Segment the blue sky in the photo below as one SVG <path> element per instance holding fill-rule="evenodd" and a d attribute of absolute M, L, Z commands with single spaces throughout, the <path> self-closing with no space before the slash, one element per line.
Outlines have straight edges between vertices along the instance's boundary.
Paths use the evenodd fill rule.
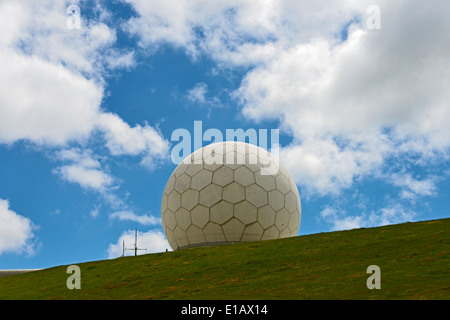
<path fill-rule="evenodd" d="M 194 121 L 202 121 L 203 129 L 216 128 L 225 134 L 226 129 L 280 129 L 280 159 L 290 171 L 298 186 L 302 203 L 302 216 L 299 235 L 448 217 L 450 181 L 449 150 L 450 145 L 449 40 L 446 34 L 450 23 L 445 15 L 450 4 L 409 1 L 394 5 L 388 1 L 274 1 L 151 1 L 138 0 L 94 1 L 4 1 L 0 6 L 0 269 L 36 268 L 118 257 L 121 253 L 122 240 L 131 248 L 135 229 L 139 230 L 139 243 L 150 252 L 159 252 L 169 248 L 160 223 L 160 205 L 165 183 L 176 166 L 169 157 L 176 141 L 171 141 L 172 132 L 178 128 L 187 129 L 193 134 Z M 72 3 L 80 8 L 80 28 L 70 28 L 68 8 Z M 371 4 L 380 9 L 378 17 L 368 8 Z M 380 29 L 370 27 L 374 19 L 378 19 Z"/>

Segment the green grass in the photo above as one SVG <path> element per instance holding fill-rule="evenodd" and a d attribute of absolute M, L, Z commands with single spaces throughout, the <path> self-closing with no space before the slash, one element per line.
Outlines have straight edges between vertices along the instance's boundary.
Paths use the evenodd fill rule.
<path fill-rule="evenodd" d="M 81 290 L 70 290 L 66 288 L 67 266 L 61 266 L 28 273 L 0 278 L 0 299 L 209 299 L 407 299 L 450 299 L 450 270 L 449 249 L 450 219 L 443 219 L 373 228 L 325 233 L 274 240 L 181 250 L 174 252 L 152 254 L 77 264 L 81 269 Z M 368 276 L 366 272 L 368 265 L 378 265 L 381 270 L 381 289 L 369 290 L 366 285 Z"/>

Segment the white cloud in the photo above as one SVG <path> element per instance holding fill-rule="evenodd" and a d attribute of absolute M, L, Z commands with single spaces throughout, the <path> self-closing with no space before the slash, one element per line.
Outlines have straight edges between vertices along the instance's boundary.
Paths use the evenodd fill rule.
<path fill-rule="evenodd" d="M 298 43 L 282 51 L 269 62 L 250 71 L 235 94 L 241 100 L 244 115 L 256 121 L 267 119 L 279 119 L 283 128 L 294 137 L 293 143 L 285 148 L 285 159 L 297 182 L 321 194 L 337 192 L 343 188 L 350 187 L 356 178 L 364 177 L 382 169 L 386 159 L 390 157 L 404 158 L 409 153 L 415 153 L 427 159 L 433 153 L 447 153 L 450 146 L 450 127 L 444 124 L 450 116 L 449 71 L 450 60 L 446 54 L 449 46 L 445 32 L 450 26 L 444 14 L 448 9 L 448 4 L 441 3 L 431 6 L 412 1 L 404 1 L 402 5 L 382 2 L 382 30 L 368 30 L 355 23 L 349 28 L 349 38 L 341 42 L 322 36 Z M 430 13 L 424 16 L 423 9 Z"/>
<path fill-rule="evenodd" d="M 144 254 L 160 252 L 166 251 L 166 249 L 171 250 L 171 248 L 164 235 L 162 232 L 155 230 L 150 230 L 146 232 L 138 232 L 138 248 L 144 248 L 147 250 L 139 250 L 138 253 L 139 255 Z M 123 243 L 125 243 L 125 248 L 134 248 L 135 238 L 135 230 L 127 230 L 122 233 L 118 240 L 116 244 L 110 244 L 107 251 L 108 259 L 116 258 L 122 256 L 123 252 Z M 134 250 L 126 250 L 124 255 L 134 255 Z"/>
<path fill-rule="evenodd" d="M 99 213 L 99 206 L 95 206 L 90 212 L 91 217 L 94 218 L 98 217 Z"/>
<path fill-rule="evenodd" d="M 104 132 L 113 155 L 122 154 L 135 155 L 145 151 L 144 159 L 146 164 L 150 163 L 149 158 L 168 150 L 160 148 L 164 142 L 154 128 L 148 125 L 131 128 L 118 116 L 105 113 L 100 107 L 104 93 L 104 75 L 111 69 L 135 66 L 134 52 L 114 48 L 117 39 L 115 30 L 100 20 L 108 18 L 108 12 L 98 3 L 96 4 L 100 19 L 90 20 L 81 12 L 82 24 L 80 29 L 68 29 L 66 22 L 68 18 L 66 11 L 68 5 L 65 1 L 45 0 L 38 3 L 34 1 L 13 1 L 5 0 L 0 3 L 0 70 L 0 88 L 0 143 L 13 143 L 22 139 L 46 146 L 60 145 L 64 146 L 73 141 L 86 141 L 99 126 Z M 82 175 L 85 170 L 81 168 L 65 168 L 67 176 Z M 129 144 L 117 135 L 117 129 L 138 143 Z M 95 187 L 106 177 L 95 173 L 96 179 L 86 184 Z"/>
<path fill-rule="evenodd" d="M 105 60 L 109 67 L 113 69 L 118 68 L 128 68 L 132 67 L 136 64 L 134 51 L 132 51 L 124 54 L 116 53 L 112 54 L 109 56 L 107 56 Z"/>
<path fill-rule="evenodd" d="M 60 166 L 53 171 L 59 175 L 64 179 L 70 182 L 79 184 L 83 188 L 101 192 L 102 193 L 106 193 L 108 188 L 113 184 L 114 180 L 112 176 L 102 170 L 100 162 L 96 159 L 93 156 L 89 150 L 82 150 L 75 148 L 59 151 L 56 155 L 59 160 L 71 162 L 69 164 Z"/>
<path fill-rule="evenodd" d="M 127 220 L 133 221 L 139 223 L 143 225 L 154 225 L 159 224 L 161 223 L 161 219 L 150 215 L 138 215 L 133 212 L 130 210 L 125 210 L 123 211 L 118 211 L 113 213 L 109 215 L 110 219 Z"/>
<path fill-rule="evenodd" d="M 193 88 L 187 91 L 187 98 L 192 102 L 206 103 L 206 96 L 208 89 L 208 87 L 206 83 L 201 82 L 196 84 Z"/>
<path fill-rule="evenodd" d="M 31 255 L 35 253 L 36 245 L 34 231 L 36 227 L 30 219 L 18 214 L 10 209 L 9 201 L 0 199 L 0 254 L 7 252 L 24 253 Z"/>
<path fill-rule="evenodd" d="M 366 212 L 362 212 L 358 214 L 350 214 L 346 211 L 340 208 L 328 206 L 323 209 L 320 214 L 320 218 L 327 223 L 331 225 L 331 230 L 333 231 L 354 229 L 357 228 L 368 228 L 414 221 L 413 220 L 417 214 L 413 211 L 405 207 L 399 203 L 393 203 L 376 211 Z"/>
<path fill-rule="evenodd" d="M 68 29 L 66 23 L 65 2 L 48 0 L 38 3 L 31 1 L 1 1 L 0 6 L 0 27 L 2 31 L 0 38 L 0 85 L 2 89 L 0 95 L 0 142 L 11 143 L 23 139 L 42 144 L 63 144 L 71 140 L 86 138 L 94 127 L 94 123 L 103 94 L 103 87 L 97 80 L 89 79 L 79 73 L 84 72 L 93 76 L 96 62 L 92 55 L 107 42 L 100 34 L 110 32 L 108 27 L 95 24 L 85 27 L 78 33 Z"/>
<path fill-rule="evenodd" d="M 76 163 L 81 166 L 88 168 L 97 168 L 101 166 L 100 162 L 96 159 L 91 150 L 83 150 L 73 147 L 75 148 L 66 149 L 57 151 L 55 155 L 58 160 L 64 161 L 68 161 Z"/>
<path fill-rule="evenodd" d="M 121 181 L 110 173 L 106 165 L 99 160 L 105 161 L 106 157 L 101 157 L 95 154 L 89 149 L 82 149 L 74 147 L 73 148 L 61 150 L 54 153 L 54 159 L 63 163 L 54 169 L 53 173 L 58 175 L 62 179 L 71 183 L 75 183 L 85 190 L 96 192 L 107 205 L 115 210 L 121 210 L 127 207 L 125 201 L 127 197 L 120 196 L 117 192 Z M 99 205 L 90 211 L 91 217 L 96 218 L 99 213 Z"/>
<path fill-rule="evenodd" d="M 87 168 L 82 166 L 76 165 L 68 165 L 66 166 L 62 166 L 57 169 L 64 179 L 70 182 L 77 183 L 83 188 L 97 190 L 103 190 L 107 186 L 109 186 L 112 182 L 112 178 L 108 175 L 101 171 L 97 169 Z"/>
<path fill-rule="evenodd" d="M 195 84 L 195 86 L 191 89 L 187 90 L 186 95 L 187 100 L 193 103 L 197 106 L 203 107 L 204 106 L 209 107 L 207 108 L 219 107 L 221 106 L 220 99 L 214 96 L 210 97 L 207 96 L 208 90 L 208 84 L 201 82 Z M 210 115 L 211 111 L 210 109 L 207 115 Z"/>
<path fill-rule="evenodd" d="M 450 4 L 438 1 L 432 5 L 412 0 L 394 3 L 390 1 L 254 1 L 165 1 L 163 5 L 159 1 L 127 0 L 139 15 L 126 23 L 126 30 L 140 37 L 140 45 L 151 50 L 162 44 L 169 44 L 182 48 L 194 57 L 204 54 L 216 61 L 219 65 L 251 67 L 233 96 L 241 103 L 244 116 L 255 121 L 279 119 L 282 129 L 293 137 L 292 144 L 284 148 L 285 158 L 296 181 L 313 193 L 325 194 L 338 192 L 353 185 L 355 179 L 366 177 L 383 169 L 386 159 L 390 157 L 404 158 L 405 154 L 414 153 L 427 160 L 438 153 L 447 155 L 450 144 L 449 108 L 450 60 L 446 53 L 450 48 L 446 32 L 450 27 L 450 23 L 446 16 Z M 366 27 L 367 7 L 375 4 L 381 8 L 381 30 L 371 30 Z M 202 101 L 206 99 L 206 86 L 198 85 L 188 93 L 191 100 Z"/>
<path fill-rule="evenodd" d="M 97 123 L 98 127 L 104 134 L 106 141 L 106 145 L 112 155 L 118 156 L 123 155 L 142 155 L 143 158 L 141 163 L 150 169 L 154 168 L 163 160 L 167 157 L 169 150 L 169 144 L 159 131 L 147 124 L 143 126 L 138 124 L 132 127 L 122 120 L 118 115 L 111 113 L 103 113 L 98 118 Z"/>
<path fill-rule="evenodd" d="M 398 203 L 395 203 L 380 209 L 380 214 L 371 216 L 372 224 L 383 225 L 395 224 L 399 223 L 410 222 L 414 219 L 417 213 L 409 209 Z"/>
<path fill-rule="evenodd" d="M 65 12 L 71 3 L 66 1 L 52 0 L 43 0 L 38 3 L 31 0 L 18 1 L 4 0 L 0 5 L 0 27 L 4 31 L 0 37 L 0 45 L 28 55 L 34 55 L 53 64 L 62 64 L 71 71 L 80 72 L 89 77 L 101 80 L 105 60 L 118 59 L 128 56 L 130 52 L 121 52 L 113 46 L 117 39 L 115 29 L 106 25 L 103 20 L 107 18 L 106 10 L 97 2 L 95 11 L 98 16 L 94 19 L 88 19 L 86 12 L 80 11 L 81 29 L 68 29 L 67 22 L 69 15 Z"/>
<path fill-rule="evenodd" d="M 337 209 L 331 207 L 327 207 L 321 211 L 320 215 L 322 219 L 323 219 L 332 225 L 332 231 L 345 230 L 354 229 L 364 227 L 365 223 L 365 220 L 363 216 L 347 216 L 342 212 Z"/>
<path fill-rule="evenodd" d="M 339 146 L 335 140 L 331 138 L 315 139 L 314 138 L 306 139 L 301 143 L 293 143 L 285 147 L 280 149 L 280 159 L 287 167 L 297 183 L 303 185 L 307 194 L 337 194 L 343 189 L 349 188 L 356 177 L 376 172 L 382 163 L 388 147 L 385 141 L 374 136 L 370 141 L 352 142 L 343 148 Z"/>
<path fill-rule="evenodd" d="M 18 140 L 25 139 L 40 144 L 59 145 L 75 139 L 85 139 L 94 128 L 94 124 L 102 97 L 103 89 L 94 82 L 83 77 L 59 65 L 50 63 L 38 57 L 19 54 L 9 50 L 0 50 L 0 85 L 2 89 L 0 93 L 0 143 L 13 143 Z"/>
<path fill-rule="evenodd" d="M 115 48 L 117 40 L 115 29 L 104 23 L 112 17 L 100 2 L 96 3 L 95 11 L 98 16 L 88 20 L 87 15 L 81 10 L 81 29 L 68 29 L 66 10 L 69 4 L 65 1 L 52 0 L 36 1 L 19 1 L 5 0 L 0 3 L 0 88 L 0 143 L 12 144 L 21 140 L 29 141 L 42 147 L 57 147 L 56 157 L 61 163 L 53 171 L 66 181 L 78 184 L 84 189 L 96 192 L 115 210 L 126 208 L 123 200 L 116 193 L 118 180 L 109 173 L 104 161 L 100 162 L 98 156 L 89 151 L 87 146 L 103 138 L 112 156 L 128 155 L 141 157 L 142 165 L 153 170 L 162 161 L 168 157 L 169 144 L 156 129 L 148 125 L 131 127 L 119 116 L 100 108 L 104 95 L 105 77 L 112 70 L 118 68 L 129 68 L 135 65 L 135 51 Z M 82 146 L 82 150 L 69 147 L 75 143 Z M 98 214 L 97 210 L 92 212 L 93 217 Z"/>
<path fill-rule="evenodd" d="M 392 184 L 401 188 L 402 188 L 401 197 L 414 200 L 416 198 L 420 196 L 431 196 L 436 195 L 437 191 L 436 181 L 436 177 L 428 177 L 425 179 L 420 180 L 416 179 L 409 173 L 403 174 L 392 174 L 391 178 Z"/>
<path fill-rule="evenodd" d="M 184 49 L 189 54 L 195 58 L 200 54 L 207 54 L 221 64 L 234 65 L 254 65 L 269 60 L 278 53 L 278 48 L 319 35 L 332 35 L 350 19 L 356 8 L 363 7 L 362 1 L 342 1 L 338 3 L 331 0 L 317 2 L 267 0 L 260 1 L 246 0 L 218 0 L 213 2 L 206 0 L 191 0 L 187 1 L 171 0 L 162 3 L 156 0 L 124 0 L 132 5 L 138 16 L 131 19 L 124 25 L 125 29 L 132 34 L 139 36 L 141 46 L 152 49 L 158 48 L 162 44 L 170 44 Z"/>
<path fill-rule="evenodd" d="M 276 16 L 276 2 L 272 1 L 257 2 L 251 1 L 225 1 L 221 0 L 212 2 L 200 0 L 188 1 L 167 1 L 163 3 L 159 1 L 127 0 L 139 15 L 131 19 L 123 26 L 131 34 L 140 36 L 140 46 L 153 50 L 163 44 L 168 44 L 182 48 L 194 58 L 203 53 L 213 56 L 215 60 L 236 64 L 242 64 L 253 63 L 264 58 L 273 48 L 257 41 L 263 41 L 275 31 L 277 22 Z"/>

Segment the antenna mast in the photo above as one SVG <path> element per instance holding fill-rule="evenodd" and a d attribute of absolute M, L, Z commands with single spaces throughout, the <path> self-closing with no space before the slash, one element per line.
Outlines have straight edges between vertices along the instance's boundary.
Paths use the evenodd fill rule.
<path fill-rule="evenodd" d="M 124 240 L 123 243 L 123 257 L 125 254 L 125 250 L 134 250 L 135 254 L 136 257 L 137 255 L 137 251 L 140 250 L 148 250 L 145 248 L 138 248 L 137 239 L 137 228 L 135 231 L 135 239 L 134 248 L 125 248 Z"/>

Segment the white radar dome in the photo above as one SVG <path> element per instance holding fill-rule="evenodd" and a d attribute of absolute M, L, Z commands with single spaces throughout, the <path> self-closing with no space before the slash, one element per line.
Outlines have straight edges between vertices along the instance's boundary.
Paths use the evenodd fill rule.
<path fill-rule="evenodd" d="M 161 205 L 162 223 L 167 239 L 173 250 L 198 246 L 207 246 L 248 241 L 256 241 L 296 236 L 299 230 L 301 215 L 301 204 L 297 187 L 291 175 L 276 157 L 260 147 L 242 142 L 229 141 L 211 144 L 196 151 L 187 157 L 179 164 L 170 177 L 165 188 Z"/>

